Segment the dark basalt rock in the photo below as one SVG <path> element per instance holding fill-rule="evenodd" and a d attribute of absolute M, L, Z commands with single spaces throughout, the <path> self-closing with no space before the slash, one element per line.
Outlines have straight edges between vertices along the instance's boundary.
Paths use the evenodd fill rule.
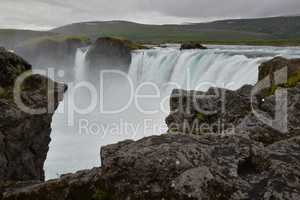
<path fill-rule="evenodd" d="M 118 39 L 116 38 L 105 37 L 103 38 L 99 38 L 90 48 L 86 56 L 86 60 L 91 69 L 119 69 L 123 71 L 128 71 L 129 66 L 131 62 L 131 50 L 143 49 L 147 47 L 139 45 L 127 40 Z"/>
<path fill-rule="evenodd" d="M 298 177 L 300 172 L 299 168 L 297 167 L 300 162 L 300 138 L 298 137 L 276 143 L 268 147 L 263 147 L 261 144 L 249 139 L 236 135 L 223 137 L 214 135 L 200 136 L 191 136 L 166 134 L 161 136 L 155 136 L 143 139 L 136 142 L 128 141 L 102 148 L 102 165 L 103 163 L 102 175 L 107 189 L 114 192 L 119 199 L 183 199 L 181 200 L 208 199 L 214 200 L 221 199 L 234 199 L 238 200 L 243 199 L 292 199 L 297 200 L 300 196 L 300 190 L 299 179 L 290 177 Z"/>
<path fill-rule="evenodd" d="M 203 50 L 208 48 L 199 43 L 193 42 L 189 42 L 191 43 L 185 43 L 181 45 L 180 50 L 186 50 L 197 49 L 201 49 Z"/>
<path fill-rule="evenodd" d="M 192 134 L 211 133 L 213 132 L 218 133 L 222 133 L 225 131 L 231 131 L 239 124 L 241 120 L 251 112 L 251 91 L 253 87 L 249 85 L 247 85 L 236 91 L 226 90 L 227 89 L 211 88 L 206 92 L 175 90 L 172 92 L 170 100 L 171 114 L 167 117 L 166 122 L 169 128 L 170 132 L 184 132 Z M 209 124 L 209 127 L 205 126 Z"/>
<path fill-rule="evenodd" d="M 296 86 L 297 84 L 300 80 L 300 59 L 288 59 L 281 57 L 275 57 L 275 58 L 262 64 L 259 68 L 259 81 L 256 87 L 260 87 L 262 91 L 261 90 L 261 95 L 264 96 L 268 96 L 274 94 L 276 89 L 279 87 L 282 87 L 287 88 Z"/>
<path fill-rule="evenodd" d="M 300 71 L 300 59 L 288 59 L 281 57 L 275 57 L 275 58 L 262 64 L 259 68 L 259 82 L 268 76 L 272 77 L 271 78 L 271 82 L 275 82 L 274 78 L 275 74 L 275 72 L 280 70 L 285 67 L 287 67 L 288 77 L 289 77 L 295 74 Z"/>
<path fill-rule="evenodd" d="M 14 81 L 19 75 L 25 71 L 30 70 L 31 70 L 31 65 L 25 61 L 25 60 L 13 53 L 6 51 L 3 47 L 0 51 L 0 87 L 4 87 L 8 86 L 13 85 Z"/>
<path fill-rule="evenodd" d="M 20 183 L 14 186 L 7 183 L 2 188 L 2 200 L 36 200 L 40 199 L 75 200 L 79 199 L 96 200 L 103 199 L 113 200 L 128 199 L 137 200 L 141 199 L 150 200 L 154 199 L 185 200 L 205 199 L 214 200 L 228 199 L 233 200 L 247 199 L 278 200 L 285 199 L 298 200 L 300 196 L 300 183 L 298 178 L 300 174 L 300 136 L 281 141 L 265 147 L 261 144 L 241 135 L 222 136 L 214 135 L 192 136 L 180 134 L 164 134 L 166 135 L 148 137 L 138 141 L 126 141 L 104 147 L 101 152 L 102 160 L 102 169 L 94 169 L 64 176 L 60 179 L 43 183 Z"/>
<path fill-rule="evenodd" d="M 101 184 L 100 179 L 101 173 L 101 169 L 97 168 L 93 168 L 95 169 L 81 171 L 74 174 L 63 175 L 60 179 L 52 180 L 45 182 L 22 182 L 16 183 L 10 182 L 2 183 L 2 199 L 0 195 L 0 200 L 24 200 L 28 199 L 33 200 L 101 200 L 105 200 L 107 194 L 103 193 L 105 192 L 101 190 Z M 1 187 L 1 181 L 0 184 Z"/>
<path fill-rule="evenodd" d="M 21 74 L 31 69 L 31 66 L 24 60 L 13 53 L 5 52 L 0 52 L 0 64 L 1 68 L 0 89 L 1 89 L 0 96 L 0 180 L 3 181 L 7 180 L 14 181 L 39 180 L 44 180 L 44 174 L 43 166 L 47 155 L 50 138 L 52 116 L 59 103 L 62 99 L 66 86 L 62 84 L 55 83 L 47 78 L 39 75 L 30 75 L 24 82 L 21 86 L 21 91 L 18 93 L 23 104 L 21 108 L 16 102 L 13 95 L 13 90 L 15 79 Z M 25 106 L 29 109 L 43 109 L 43 114 L 32 113 L 23 109 Z M 48 94 L 52 94 L 54 97 L 48 100 Z M 53 88 L 48 90 L 48 84 L 52 84 Z"/>
<path fill-rule="evenodd" d="M 284 89 L 280 92 L 284 93 L 278 93 L 265 98 L 259 105 L 256 109 L 256 115 L 252 112 L 248 114 L 245 118 L 241 119 L 241 123 L 237 127 L 237 131 L 247 135 L 253 139 L 261 142 L 267 145 L 282 140 L 294 137 L 300 135 L 300 83 L 296 87 Z M 261 120 L 265 117 L 271 121 L 267 123 Z M 287 95 L 285 96 L 285 92 Z"/>

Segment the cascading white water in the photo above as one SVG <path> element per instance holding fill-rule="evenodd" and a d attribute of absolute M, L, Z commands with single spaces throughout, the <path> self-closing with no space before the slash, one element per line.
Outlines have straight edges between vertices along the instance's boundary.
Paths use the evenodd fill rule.
<path fill-rule="evenodd" d="M 255 84 L 258 76 L 258 65 L 267 59 L 266 57 L 254 58 L 248 58 L 243 55 L 230 55 L 223 53 L 219 53 L 213 50 L 199 51 L 180 51 L 176 49 L 155 49 L 141 52 L 138 52 L 134 54 L 129 74 L 137 84 L 143 82 L 152 82 L 162 87 L 169 85 L 175 85 L 179 88 L 188 89 L 206 90 L 210 87 L 219 87 L 231 89 L 237 89 L 245 84 Z"/>
<path fill-rule="evenodd" d="M 84 80 L 85 68 L 85 61 L 86 55 L 88 51 L 88 48 L 78 48 L 76 52 L 75 59 L 75 78 L 77 81 Z"/>
<path fill-rule="evenodd" d="M 138 105 L 144 109 L 153 108 L 157 108 L 162 101 L 163 98 L 167 104 L 170 93 L 173 88 L 205 90 L 214 86 L 232 89 L 236 89 L 245 84 L 255 84 L 258 74 L 258 67 L 260 63 L 277 55 L 281 55 L 287 57 L 300 57 L 300 48 L 251 47 L 245 46 L 213 46 L 208 50 L 197 50 L 181 51 L 177 48 L 173 47 L 164 49 L 153 49 L 134 52 L 129 74 L 137 88 L 141 83 L 150 82 L 155 83 L 158 87 L 162 97 L 154 99 L 139 99 Z M 133 103 L 123 112 L 115 114 L 106 114 L 96 110 L 86 114 L 74 113 L 74 125 L 68 127 L 69 114 L 65 108 L 74 109 L 69 100 L 75 101 L 75 105 L 82 105 L 84 108 L 90 101 L 90 97 L 85 92 L 87 91 L 77 90 L 77 95 L 70 95 L 73 85 L 69 83 L 69 89 L 65 96 L 64 102 L 60 106 L 53 118 L 52 130 L 50 149 L 45 166 L 46 175 L 47 179 L 57 177 L 57 175 L 82 169 L 89 168 L 100 165 L 99 152 L 99 147 L 127 139 L 138 139 L 150 135 L 163 133 L 166 129 L 164 119 L 169 112 L 169 109 L 163 111 L 159 109 L 157 113 L 147 114 L 137 109 L 137 104 Z M 105 106 L 109 108 L 125 104 L 126 96 L 130 96 L 126 82 L 110 76 L 102 94 L 96 95 L 104 97 L 104 101 L 99 104 L 109 104 Z M 87 81 L 99 78 L 99 74 L 89 74 L 89 76 L 83 76 L 88 72 L 85 63 L 85 58 L 87 51 L 78 49 L 76 56 L 75 76 L 73 82 L 77 83 L 82 80 Z M 89 126 L 86 133 L 81 131 L 79 121 L 81 120 L 88 122 Z M 151 94 L 157 91 L 146 88 L 140 92 L 147 94 Z M 98 127 L 102 128 L 94 135 L 93 130 Z M 99 86 L 97 86 L 94 93 L 99 92 Z M 150 121 L 150 127 L 146 125 Z M 167 109 L 168 105 L 164 105 Z"/>

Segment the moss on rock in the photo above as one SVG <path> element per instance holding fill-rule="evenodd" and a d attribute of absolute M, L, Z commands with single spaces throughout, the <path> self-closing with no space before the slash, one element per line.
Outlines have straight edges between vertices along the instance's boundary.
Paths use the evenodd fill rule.
<path fill-rule="evenodd" d="M 259 81 L 261 81 L 268 77 L 269 77 L 270 81 L 270 87 L 265 89 L 262 89 L 260 95 L 265 96 L 263 97 L 274 95 L 277 89 L 280 88 L 288 88 L 295 87 L 300 81 L 300 59 L 288 59 L 281 57 L 275 57 L 275 58 L 271 60 L 261 64 L 259 67 Z M 288 70 L 281 70 L 285 68 Z M 278 74 L 280 78 L 276 77 Z M 286 75 L 281 73 L 287 73 Z M 287 81 L 286 79 L 287 76 Z"/>
<path fill-rule="evenodd" d="M 287 83 L 287 87 L 295 87 L 297 84 L 298 83 L 300 82 L 300 69 L 299 71 L 289 77 Z"/>
<path fill-rule="evenodd" d="M 196 115 L 196 118 L 201 122 L 205 121 L 205 115 L 202 113 L 198 112 Z"/>

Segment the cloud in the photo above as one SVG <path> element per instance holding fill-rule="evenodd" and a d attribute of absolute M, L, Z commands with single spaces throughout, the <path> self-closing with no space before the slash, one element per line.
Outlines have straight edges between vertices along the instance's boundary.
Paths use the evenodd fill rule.
<path fill-rule="evenodd" d="M 216 0 L 186 0 L 182 1 L 172 0 L 93 0 L 86 1 L 78 0 L 13 0 L 1 0 L 1 5 L 0 28 L 14 28 L 39 27 L 41 28 L 58 26 L 75 22 L 85 21 L 106 20 L 130 20 L 143 23 L 171 23 L 194 22 L 213 19 L 236 18 L 255 17 L 276 16 L 281 15 L 300 14 L 300 0 L 228 0 L 224 1 Z"/>

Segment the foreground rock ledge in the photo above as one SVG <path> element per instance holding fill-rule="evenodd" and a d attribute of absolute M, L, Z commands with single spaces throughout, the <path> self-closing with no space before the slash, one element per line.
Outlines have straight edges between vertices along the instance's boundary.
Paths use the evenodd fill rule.
<path fill-rule="evenodd" d="M 300 196 L 300 184 L 299 180 L 300 170 L 300 136 L 278 142 L 266 147 L 259 143 L 242 136 L 236 135 L 223 137 L 214 135 L 198 136 L 190 136 L 179 134 L 164 134 L 166 135 L 148 137 L 138 141 L 126 141 L 104 147 L 101 152 L 103 169 L 95 169 L 65 176 L 60 179 L 30 186 L 6 190 L 3 194 L 3 200 L 14 199 L 20 200 L 27 199 L 34 200 L 41 196 L 43 200 L 88 199 L 115 199 L 119 200 L 130 199 L 136 200 L 141 199 L 150 200 L 154 199 L 181 200 L 207 199 L 212 200 L 231 199 L 235 200 L 246 199 L 256 199 L 273 200 L 286 199 L 298 200 Z"/>

